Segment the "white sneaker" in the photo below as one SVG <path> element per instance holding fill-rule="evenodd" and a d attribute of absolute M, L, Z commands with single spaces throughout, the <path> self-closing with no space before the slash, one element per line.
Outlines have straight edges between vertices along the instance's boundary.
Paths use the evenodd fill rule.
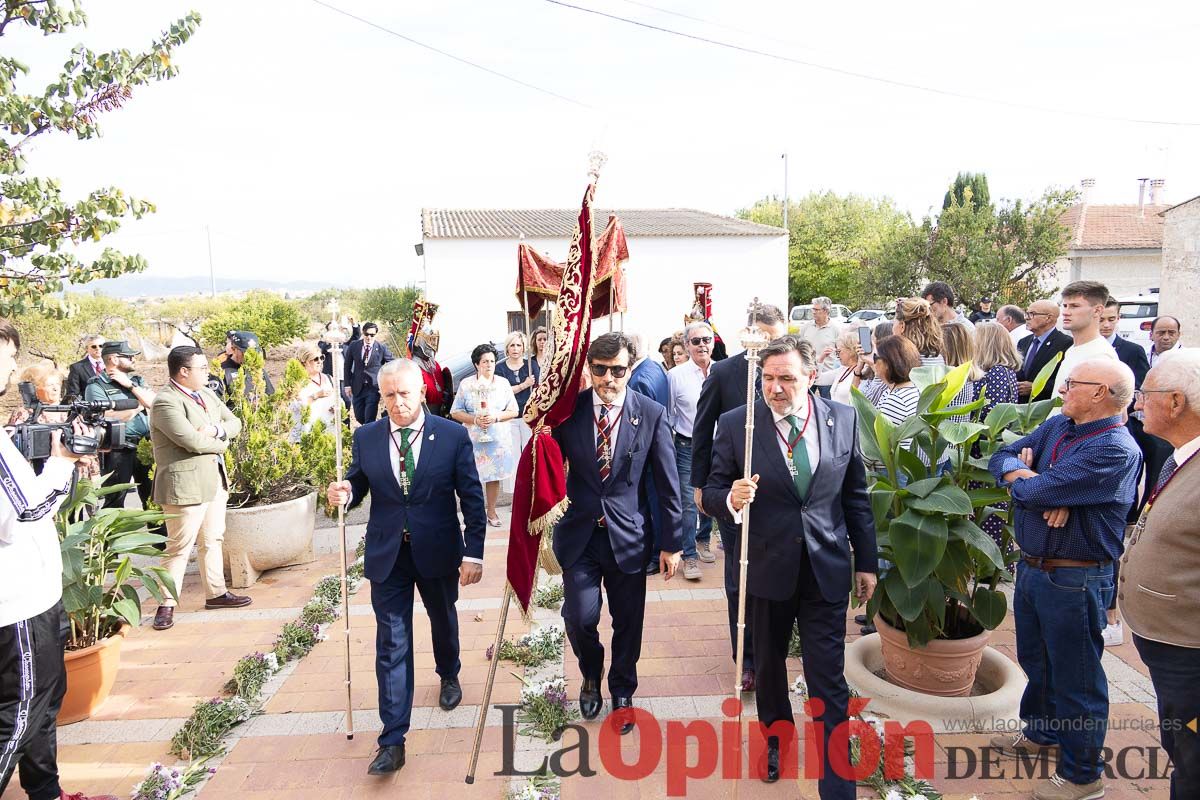
<path fill-rule="evenodd" d="M 1122 645 L 1124 641 L 1122 622 L 1118 621 L 1114 623 L 1107 624 L 1102 633 L 1104 645 L 1106 647 L 1112 647 Z"/>

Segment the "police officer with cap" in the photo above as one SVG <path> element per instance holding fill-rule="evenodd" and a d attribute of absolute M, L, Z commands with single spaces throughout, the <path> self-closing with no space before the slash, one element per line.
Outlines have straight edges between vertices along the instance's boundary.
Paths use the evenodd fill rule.
<path fill-rule="evenodd" d="M 242 367 L 246 350 L 259 347 L 259 339 L 252 331 L 229 331 L 227 341 L 227 356 L 221 365 L 223 372 L 223 396 L 228 404 L 231 389 L 239 371 Z M 271 381 L 264 367 L 262 374 L 266 394 L 271 395 L 275 390 Z M 248 381 L 244 387 L 248 396 L 252 393 L 251 385 Z"/>
<path fill-rule="evenodd" d="M 139 443 L 149 432 L 148 410 L 154 401 L 155 393 L 145 385 L 142 378 L 134 373 L 134 357 L 141 354 L 124 340 L 107 341 L 100 350 L 104 371 L 85 385 L 83 399 L 120 401 L 130 399 L 136 400 L 140 405 L 137 409 L 122 411 L 111 411 L 106 414 L 107 420 L 125 423 L 124 446 L 103 454 L 102 472 L 113 473 L 107 482 L 111 485 L 136 482 L 139 495 L 143 502 L 150 497 L 152 483 L 149 474 L 149 466 L 141 464 L 136 457 L 136 450 Z M 103 499 L 103 507 L 120 507 L 124 505 L 125 492 L 106 495 Z"/>

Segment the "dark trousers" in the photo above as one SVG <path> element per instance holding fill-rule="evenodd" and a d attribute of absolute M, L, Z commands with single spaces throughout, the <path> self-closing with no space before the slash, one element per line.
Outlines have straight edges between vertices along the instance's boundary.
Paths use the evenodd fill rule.
<path fill-rule="evenodd" d="M 645 611 L 646 575 L 643 568 L 630 575 L 621 571 L 615 559 L 607 529 L 596 527 L 586 548 L 576 563 L 564 570 L 563 577 L 565 596 L 562 613 L 566 635 L 578 660 L 581 674 L 585 679 L 599 680 L 603 673 L 605 652 L 598 633 L 598 627 L 603 601 L 601 591 L 602 583 L 609 600 L 613 630 L 611 667 L 609 671 L 608 685 L 612 697 L 632 697 L 638 686 L 636 666 L 640 656 Z"/>
<path fill-rule="evenodd" d="M 371 602 L 377 620 L 376 663 L 380 716 L 384 726 L 378 740 L 380 746 L 402 745 L 409 728 L 414 695 L 413 620 L 414 585 L 420 595 L 430 622 L 436 671 L 441 678 L 457 678 L 461 666 L 459 632 L 456 604 L 458 597 L 458 572 L 432 579 L 420 576 L 413 563 L 410 544 L 404 543 L 392 571 L 385 581 L 371 583 Z"/>
<path fill-rule="evenodd" d="M 1135 634 L 1133 640 L 1140 657 L 1147 667 L 1156 693 L 1160 720 L 1160 738 L 1164 748 L 1174 764 L 1170 796 L 1171 800 L 1181 800 L 1200 797 L 1200 733 L 1187 727 L 1200 717 L 1200 650 L 1156 642 L 1141 638 Z"/>
<path fill-rule="evenodd" d="M 66 678 L 63 656 L 69 625 L 62 603 L 58 602 L 48 610 L 32 618 L 0 628 L 0 794 L 4 793 L 14 771 L 19 767 L 20 785 L 32 800 L 59 799 L 60 789 L 56 755 L 56 720 L 66 689 Z"/>
<path fill-rule="evenodd" d="M 1102 635 L 1106 622 L 1106 608 L 1113 592 L 1112 564 L 1090 567 L 1060 567 L 1047 572 L 1020 561 L 1018 565 L 1013 605 L 1018 662 L 1029 679 L 1019 707 L 1027 738 L 1037 743 L 1061 745 L 1057 771 L 1064 779 L 1077 784 L 1091 783 L 1102 776 L 1101 751 L 1106 735 L 1109 710 L 1108 682 L 1101 661 L 1104 650 Z"/>
<path fill-rule="evenodd" d="M 353 412 L 359 424 L 365 424 L 376 420 L 379 416 L 379 410 L 380 394 L 377 387 L 371 386 L 364 386 L 359 393 L 353 395 Z"/>
<path fill-rule="evenodd" d="M 817 781 L 821 800 L 852 800 L 856 797 L 854 781 L 840 776 L 830 766 L 830 736 L 848 717 L 849 690 L 844 676 L 845 629 L 848 595 L 831 603 L 821 595 L 809 558 L 805 555 L 798 566 L 798 580 L 796 592 L 787 601 L 772 601 L 751 595 L 747 598 L 756 650 L 757 706 L 760 723 L 767 725 L 782 721 L 795 724 L 786 662 L 793 628 L 798 624 L 802 651 L 803 671 L 810 697 L 824 702 L 824 712 L 815 719 L 823 724 L 824 743 L 821 775 Z M 784 757 L 797 758 L 797 750 L 781 742 L 781 764 Z M 837 759 L 844 770 L 849 761 L 849 745 L 847 741 L 843 758 Z M 792 568 L 781 563 L 780 569 Z"/>
<path fill-rule="evenodd" d="M 738 637 L 737 620 L 740 590 L 740 544 L 741 526 L 717 520 L 724 550 L 724 577 L 732 656 L 736 663 Z M 747 612 L 746 623 L 743 669 L 755 670 L 755 650 L 752 621 Z"/>

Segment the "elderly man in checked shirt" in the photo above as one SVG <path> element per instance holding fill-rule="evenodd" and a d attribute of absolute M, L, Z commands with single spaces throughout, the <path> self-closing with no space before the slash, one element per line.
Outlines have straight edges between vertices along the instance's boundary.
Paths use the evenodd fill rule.
<path fill-rule="evenodd" d="M 1014 601 L 1018 660 L 1029 680 L 1019 708 L 1024 728 L 1019 734 L 993 737 L 992 745 L 1011 756 L 1059 750 L 1057 773 L 1034 790 L 1037 800 L 1090 800 L 1104 795 L 1101 758 L 1108 715 L 1107 679 L 1101 664 L 1106 609 L 1114 591 L 1113 562 L 1121 556 L 1126 514 L 1134 500 L 1141 455 L 1123 420 L 1134 389 L 1134 377 L 1128 365 L 1100 358 L 1079 363 L 1059 390 L 1063 415 L 1051 417 L 1032 434 L 995 453 L 988 467 L 1001 486 L 1008 486 L 1013 500 L 1016 539 L 1024 558 L 1018 565 Z"/>

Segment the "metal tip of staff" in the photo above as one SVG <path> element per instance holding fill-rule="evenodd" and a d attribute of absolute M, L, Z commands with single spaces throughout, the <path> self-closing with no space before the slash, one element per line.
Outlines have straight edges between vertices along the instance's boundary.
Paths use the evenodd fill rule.
<path fill-rule="evenodd" d="M 470 775 L 466 776 L 465 781 L 468 785 L 472 785 L 474 782 L 474 776 Z"/>

